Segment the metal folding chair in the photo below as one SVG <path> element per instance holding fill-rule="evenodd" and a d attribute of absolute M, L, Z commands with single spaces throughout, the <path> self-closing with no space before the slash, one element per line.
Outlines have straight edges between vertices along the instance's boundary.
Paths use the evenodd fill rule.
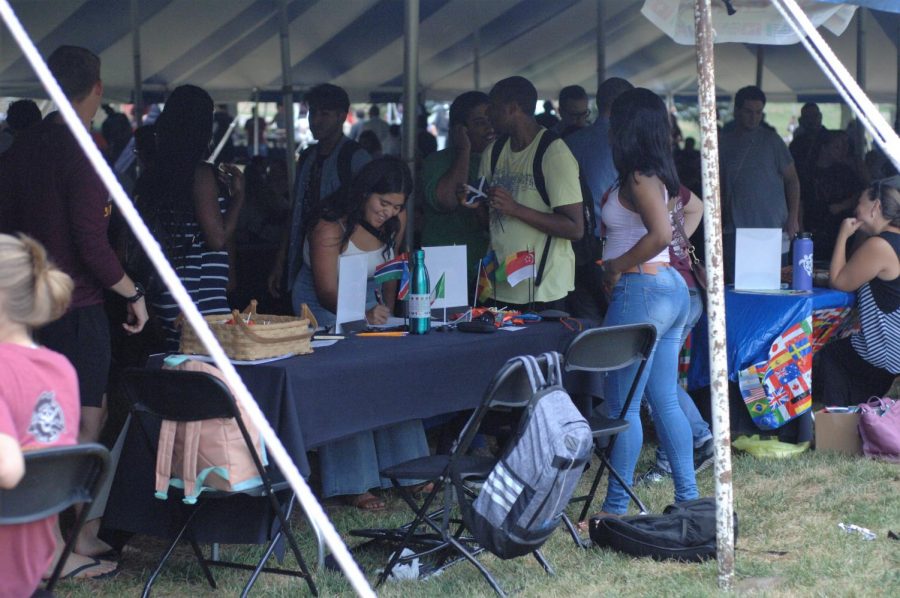
<path fill-rule="evenodd" d="M 98 443 L 54 447 L 24 452 L 26 474 L 14 489 L 0 490 L 0 525 L 23 524 L 41 520 L 61 512 L 74 505 L 84 504 L 67 538 L 63 552 L 45 588 L 46 592 L 52 592 L 60 576 L 66 561 L 74 547 L 75 541 L 88 513 L 87 505 L 93 501 L 107 474 L 109 451 Z"/>
<path fill-rule="evenodd" d="M 392 555 L 377 581 L 376 587 L 388 579 L 396 566 L 427 557 L 435 561 L 420 578 L 433 575 L 462 560 L 467 560 L 475 566 L 498 596 L 506 596 L 499 584 L 476 557 L 484 549 L 469 535 L 464 521 L 454 510 L 459 500 L 473 500 L 477 495 L 479 483 L 487 479 L 498 459 L 470 454 L 472 442 L 480 431 L 496 434 L 499 430 L 512 436 L 532 395 L 532 390 L 524 366 L 514 358 L 502 366 L 485 391 L 482 403 L 473 413 L 464 427 L 449 454 L 423 457 L 382 470 L 381 475 L 390 479 L 401 497 L 415 514 L 414 520 L 400 528 L 388 530 L 374 529 L 354 530 L 350 534 L 391 545 Z M 407 489 L 399 484 L 399 479 L 418 479 L 431 480 L 435 486 L 420 503 Z M 531 553 L 549 575 L 554 573 L 539 549 Z M 547 360 L 543 356 L 538 359 L 540 367 L 546 372 Z M 414 554 L 401 556 L 404 548 L 409 548 Z M 444 505 L 432 508 L 440 496 Z M 462 484 L 452 484 L 452 477 L 462 480 Z"/>
<path fill-rule="evenodd" d="M 223 382 L 215 377 L 202 372 L 150 369 L 130 369 L 125 371 L 123 378 L 124 389 L 132 404 L 132 410 L 152 455 L 156 456 L 156 449 L 140 415 L 148 414 L 154 418 L 186 422 L 218 418 L 235 419 L 262 480 L 262 486 L 240 491 L 203 490 L 195 505 L 184 505 L 178 496 L 171 497 L 183 510 L 183 523 L 147 581 L 142 595 L 146 598 L 164 565 L 182 538 L 186 537 L 210 586 L 216 589 L 216 583 L 208 566 L 215 566 L 251 570 L 252 574 L 242 592 L 241 597 L 246 597 L 261 572 L 299 577 L 304 579 L 313 595 L 318 595 L 317 589 L 287 522 L 296 496 L 284 479 L 273 479 L 274 472 L 266 469 L 254 448 L 253 443 L 233 397 Z M 279 524 L 277 533 L 271 539 L 258 563 L 250 565 L 205 558 L 190 529 L 193 519 L 204 506 L 216 500 L 224 500 L 237 495 L 265 498 Z M 265 566 L 282 535 L 286 539 L 298 563 L 299 571 Z M 291 491 L 285 508 L 275 493 Z"/>
<path fill-rule="evenodd" d="M 648 510 L 632 488 L 611 465 L 610 458 L 617 435 L 628 429 L 630 423 L 624 419 L 633 399 L 637 386 L 656 341 L 656 329 L 650 324 L 630 324 L 595 328 L 584 331 L 572 340 L 565 352 L 564 367 L 567 372 L 582 371 L 593 373 L 605 373 L 626 368 L 638 362 L 637 371 L 620 413 L 615 418 L 589 412 L 584 414 L 588 421 L 595 441 L 594 450 L 600 461 L 588 494 L 571 498 L 570 504 L 584 502 L 578 521 L 583 521 L 587 516 L 605 469 L 620 483 L 643 514 Z M 567 520 L 567 526 L 576 544 L 585 546 L 576 528 Z M 609 439 L 604 449 L 601 439 Z"/>

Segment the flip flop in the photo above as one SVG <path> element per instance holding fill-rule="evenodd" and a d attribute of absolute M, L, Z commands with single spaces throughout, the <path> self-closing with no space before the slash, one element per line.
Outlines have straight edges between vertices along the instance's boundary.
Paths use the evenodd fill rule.
<path fill-rule="evenodd" d="M 93 576 L 89 575 L 80 575 L 80 574 L 90 570 L 90 569 L 101 565 L 101 559 L 91 557 L 91 562 L 83 565 L 74 569 L 68 573 L 60 576 L 60 580 L 77 579 L 82 579 L 97 580 L 109 578 L 117 574 L 119 570 L 118 564 L 113 570 Z"/>
<path fill-rule="evenodd" d="M 345 498 L 345 503 L 358 509 L 364 511 L 380 511 L 386 509 L 386 504 L 384 500 L 369 492 L 358 495 L 352 495 Z"/>

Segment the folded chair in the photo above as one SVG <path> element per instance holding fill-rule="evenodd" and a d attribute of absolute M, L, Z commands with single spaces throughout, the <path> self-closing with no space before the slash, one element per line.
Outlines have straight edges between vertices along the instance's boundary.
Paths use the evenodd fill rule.
<path fill-rule="evenodd" d="M 585 521 L 605 470 L 620 483 L 643 514 L 648 510 L 631 487 L 631 483 L 624 480 L 611 464 L 610 457 L 617 435 L 629 428 L 629 422 L 624 418 L 634 397 L 637 386 L 656 341 L 656 329 L 650 324 L 630 324 L 596 328 L 584 331 L 572 340 L 565 352 L 564 367 L 567 372 L 582 371 L 592 373 L 605 373 L 623 369 L 638 363 L 636 373 L 620 413 L 614 418 L 589 412 L 585 414 L 595 440 L 594 450 L 600 461 L 588 494 L 572 498 L 570 504 L 584 502 L 578 521 Z M 576 544 L 584 546 L 576 529 L 569 521 L 565 522 Z M 604 449 L 602 439 L 609 439 Z"/>
<path fill-rule="evenodd" d="M 462 560 L 467 560 L 475 566 L 499 596 L 505 595 L 499 584 L 476 557 L 483 549 L 468 532 L 465 523 L 454 508 L 460 493 L 467 494 L 462 500 L 470 500 L 477 496 L 478 487 L 490 474 L 498 458 L 470 455 L 471 442 L 480 431 L 512 437 L 533 393 L 525 367 L 520 361 L 510 360 L 496 374 L 485 391 L 481 405 L 475 410 L 465 425 L 449 454 L 428 456 L 402 463 L 381 471 L 381 475 L 389 479 L 401 497 L 415 514 L 415 519 L 400 528 L 391 530 L 354 530 L 350 534 L 388 543 L 393 553 L 375 585 L 381 585 L 396 567 L 423 558 L 433 559 L 433 563 L 420 578 L 435 574 Z M 400 479 L 419 479 L 432 481 L 434 486 L 421 502 L 417 502 L 409 489 L 398 484 Z M 549 574 L 553 574 L 552 568 L 538 549 L 531 553 Z M 543 372 L 547 369 L 546 356 L 537 359 Z M 452 483 L 452 476 L 464 481 L 462 485 Z M 406 547 L 414 554 L 403 554 Z M 433 507 L 440 498 L 443 505 Z"/>
<path fill-rule="evenodd" d="M 269 471 L 261 461 L 234 398 L 224 383 L 215 377 L 203 372 L 150 369 L 129 369 L 124 373 L 123 382 L 126 395 L 132 403 L 132 410 L 152 456 L 158 454 L 141 414 L 147 414 L 159 420 L 165 419 L 180 422 L 193 422 L 216 418 L 235 419 L 261 479 L 260 486 L 238 491 L 205 490 L 198 496 L 196 504 L 185 505 L 179 496 L 174 495 L 169 498 L 182 510 L 182 524 L 144 587 L 143 596 L 147 597 L 163 566 L 183 537 L 187 539 L 211 587 L 216 589 L 216 583 L 208 566 L 215 566 L 251 570 L 252 574 L 241 593 L 242 598 L 247 595 L 261 572 L 295 576 L 304 579 L 313 595 L 318 595 L 315 584 L 287 522 L 295 499 L 288 483 L 275 471 Z M 267 546 L 256 566 L 205 558 L 191 531 L 191 523 L 199 511 L 214 501 L 226 500 L 237 495 L 256 497 L 266 500 L 274 517 L 279 521 L 278 530 Z M 299 571 L 264 567 L 282 536 L 286 538 L 299 566 Z M 285 507 L 275 494 L 284 491 L 291 491 Z"/>

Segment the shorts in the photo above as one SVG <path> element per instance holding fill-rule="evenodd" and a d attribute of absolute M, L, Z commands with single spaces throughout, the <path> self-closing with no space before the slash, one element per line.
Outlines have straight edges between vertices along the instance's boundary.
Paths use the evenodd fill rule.
<path fill-rule="evenodd" d="M 48 348 L 65 356 L 73 366 L 78 378 L 81 407 L 101 407 L 108 380 L 111 358 L 111 344 L 108 318 L 102 304 L 73 309 L 57 320 L 40 329 L 36 334 L 38 342 Z"/>

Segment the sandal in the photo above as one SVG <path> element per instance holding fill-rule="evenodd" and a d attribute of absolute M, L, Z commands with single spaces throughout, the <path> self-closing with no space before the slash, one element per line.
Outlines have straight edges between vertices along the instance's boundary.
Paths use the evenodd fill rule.
<path fill-rule="evenodd" d="M 576 523 L 575 526 L 580 532 L 587 532 L 589 529 L 590 521 L 596 518 L 615 518 L 617 519 L 623 517 L 624 515 L 609 513 L 602 511 L 600 511 L 591 516 L 590 520 L 583 520 Z"/>
<path fill-rule="evenodd" d="M 99 580 L 109 578 L 118 574 L 119 570 L 118 564 L 111 562 L 116 566 L 111 570 L 91 575 L 91 570 L 101 566 L 111 561 L 102 561 L 99 558 L 89 557 L 90 561 L 82 565 L 75 568 L 59 577 L 60 580 L 81 579 Z M 49 580 L 49 576 L 46 576 L 43 581 Z"/>
<path fill-rule="evenodd" d="M 380 511 L 386 509 L 386 504 L 384 500 L 375 495 L 370 492 L 366 492 L 358 495 L 348 495 L 344 497 L 344 503 L 363 511 Z"/>
<path fill-rule="evenodd" d="M 408 487 L 409 492 L 415 497 L 420 498 L 426 496 L 432 492 L 435 487 L 433 482 L 426 482 L 421 484 L 415 485 Z"/>

